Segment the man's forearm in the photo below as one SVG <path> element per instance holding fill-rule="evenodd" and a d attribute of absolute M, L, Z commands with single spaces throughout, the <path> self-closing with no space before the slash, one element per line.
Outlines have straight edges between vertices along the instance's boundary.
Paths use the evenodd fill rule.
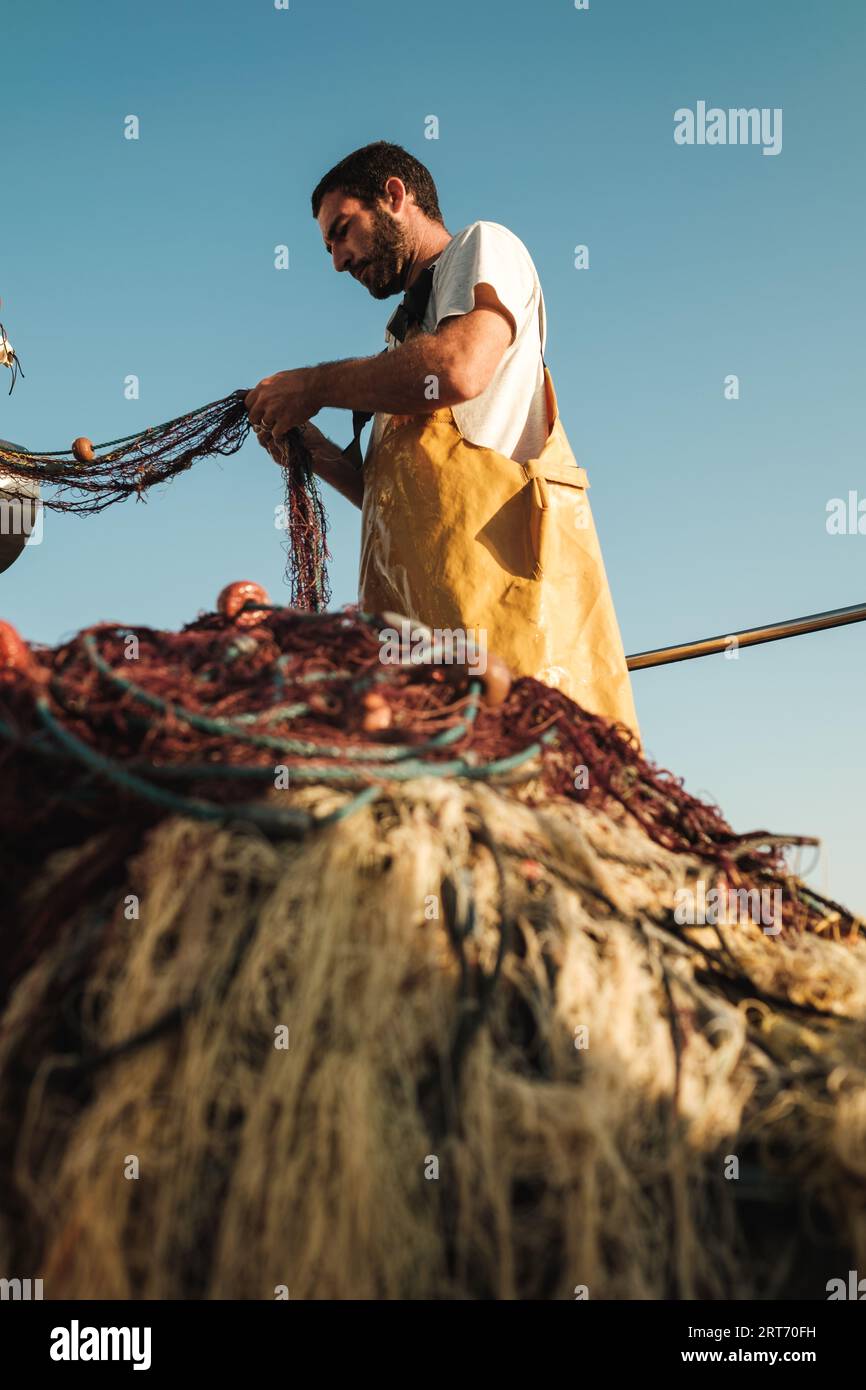
<path fill-rule="evenodd" d="M 396 414 L 419 414 L 430 413 L 440 407 L 459 403 L 468 397 L 460 377 L 459 362 L 447 343 L 434 334 L 418 334 L 394 351 L 367 358 L 348 359 L 321 364 L 307 369 L 311 374 L 311 394 L 320 406 Z"/>
<path fill-rule="evenodd" d="M 426 333 L 412 338 L 398 349 L 369 358 L 345 359 L 305 369 L 310 375 L 310 389 L 319 409 L 328 407 L 394 414 L 427 414 L 441 406 L 455 404 L 466 398 L 449 346 Z M 341 450 L 314 425 L 308 423 L 305 442 L 310 449 L 316 474 L 360 509 L 363 502 L 363 475 L 346 459 Z"/>
<path fill-rule="evenodd" d="M 307 425 L 304 437 L 304 444 L 309 448 L 312 458 L 314 470 L 318 477 L 332 486 L 344 497 L 360 509 L 363 502 L 363 475 L 349 461 L 338 446 L 313 425 Z"/>
<path fill-rule="evenodd" d="M 473 399 L 488 387 L 513 335 L 513 321 L 493 307 L 478 304 L 471 312 L 448 315 L 434 333 L 417 333 L 396 349 L 367 358 L 349 359 L 283 371 L 264 378 L 243 399 L 252 426 L 263 439 L 280 437 L 328 407 L 394 415 L 423 415 Z"/>

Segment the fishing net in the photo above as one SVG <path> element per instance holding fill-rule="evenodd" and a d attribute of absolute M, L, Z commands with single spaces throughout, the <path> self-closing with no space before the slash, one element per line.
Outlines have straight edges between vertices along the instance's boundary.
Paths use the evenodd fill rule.
<path fill-rule="evenodd" d="M 0 905 L 0 1265 L 42 1273 L 47 1297 L 462 1297 L 826 1297 L 825 1282 L 866 1261 L 866 929 L 850 912 L 815 893 L 787 865 L 785 848 L 809 837 L 735 833 L 722 815 L 640 754 L 631 735 L 528 677 L 501 691 L 485 672 L 382 658 L 382 618 L 350 611 L 313 616 L 226 591 L 220 608 L 177 633 L 102 624 L 55 648 L 29 646 L 0 629 L 0 822 L 4 892 Z M 717 886 L 780 892 L 782 908 L 771 933 L 755 918 L 684 922 L 678 899 Z"/>
<path fill-rule="evenodd" d="M 51 492 L 41 500 L 51 510 L 85 515 L 99 512 L 132 496 L 141 501 L 151 488 L 167 482 L 205 457 L 234 455 L 245 443 L 251 428 L 244 402 L 247 390 L 237 390 L 229 396 L 145 431 L 98 445 L 79 438 L 69 450 L 43 454 L 16 450 L 0 441 L 0 473 L 51 486 Z M 311 457 L 300 428 L 292 430 L 274 445 L 273 455 L 284 468 L 286 485 L 287 576 L 292 604 L 312 612 L 325 608 L 330 595 L 327 572 L 327 518 L 313 472 Z"/>
<path fill-rule="evenodd" d="M 412 660 L 383 662 L 382 618 L 351 611 L 317 615 L 272 605 L 260 589 L 238 612 L 206 614 L 177 633 L 104 623 L 85 630 L 55 649 L 31 648 L 0 672 L 0 755 L 4 772 L 0 801 L 0 831 L 55 834 L 72 804 L 91 822 L 111 823 L 123 812 L 158 814 L 173 808 L 203 819 L 222 818 L 224 806 L 272 834 L 302 837 L 316 827 L 261 801 L 250 801 L 273 786 L 278 763 L 291 787 L 318 782 L 360 790 L 425 774 L 530 783 L 538 797 L 565 797 L 600 809 L 624 808 L 657 844 L 713 862 L 732 886 L 755 877 L 776 888 L 787 882 L 781 848 L 809 843 L 808 837 L 733 832 L 717 808 L 692 796 L 678 778 L 646 761 L 628 730 L 582 709 L 563 694 L 529 677 L 516 680 L 496 707 L 485 699 L 485 679 L 468 668 Z M 786 885 L 786 923 L 803 928 L 825 919 L 829 904 L 802 886 Z M 45 758 L 64 768 L 61 789 L 45 795 Z"/>

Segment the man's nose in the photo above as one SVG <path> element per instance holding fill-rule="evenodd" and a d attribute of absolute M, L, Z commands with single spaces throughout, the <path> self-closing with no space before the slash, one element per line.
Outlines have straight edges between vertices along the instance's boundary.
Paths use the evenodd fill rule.
<path fill-rule="evenodd" d="M 352 256 L 351 252 L 344 248 L 334 248 L 333 255 L 333 262 L 336 271 L 340 272 L 346 269 L 350 269 L 352 264 Z"/>

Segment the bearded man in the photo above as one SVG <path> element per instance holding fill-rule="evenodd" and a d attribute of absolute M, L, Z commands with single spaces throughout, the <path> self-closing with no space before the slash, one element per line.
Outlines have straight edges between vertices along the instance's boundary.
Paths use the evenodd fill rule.
<path fill-rule="evenodd" d="M 400 146 L 378 141 L 349 155 L 322 177 L 312 195 L 312 210 L 336 272 L 347 272 L 376 299 L 405 295 L 386 327 L 384 353 L 283 371 L 265 378 L 245 397 L 249 416 L 263 446 L 273 452 L 286 431 L 303 425 L 317 474 L 361 509 L 360 605 L 367 613 L 397 612 L 435 629 L 483 633 L 487 648 L 520 675 L 530 675 L 562 690 L 587 709 L 639 732 L 622 644 L 587 495 L 587 474 L 575 461 L 560 420 L 550 372 L 545 362 L 546 314 L 540 282 L 527 248 L 508 228 L 478 220 L 452 236 L 445 227 L 434 182 L 427 168 Z M 324 407 L 352 409 L 356 433 L 344 450 L 308 422 Z M 363 458 L 359 435 L 372 416 L 374 426 Z"/>

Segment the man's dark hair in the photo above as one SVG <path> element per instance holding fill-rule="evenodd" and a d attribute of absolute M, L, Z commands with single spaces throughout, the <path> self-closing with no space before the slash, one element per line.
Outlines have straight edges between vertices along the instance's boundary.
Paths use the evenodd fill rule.
<path fill-rule="evenodd" d="M 365 146 L 348 155 L 323 176 L 312 194 L 312 213 L 316 218 L 325 194 L 338 189 L 349 196 L 357 197 L 367 207 L 372 207 L 377 199 L 384 196 L 384 185 L 389 177 L 398 177 L 413 196 L 417 207 L 430 219 L 444 224 L 435 183 L 428 169 L 407 151 L 398 145 L 382 141 L 378 141 Z"/>

